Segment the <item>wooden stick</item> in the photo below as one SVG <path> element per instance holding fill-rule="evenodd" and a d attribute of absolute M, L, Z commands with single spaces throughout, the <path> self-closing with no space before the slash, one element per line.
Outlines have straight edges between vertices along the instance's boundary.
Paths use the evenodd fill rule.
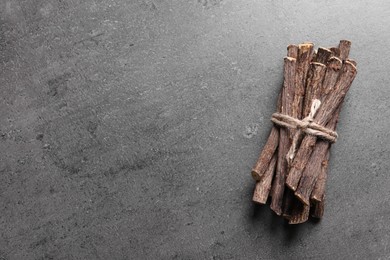
<path fill-rule="evenodd" d="M 336 47 L 332 47 L 328 49 L 331 50 L 332 54 L 332 56 L 336 57 L 340 57 L 340 49 Z"/>
<path fill-rule="evenodd" d="M 312 60 L 313 50 L 313 43 L 307 43 L 298 45 L 299 49 L 298 54 L 296 71 L 295 86 L 295 91 L 294 96 L 292 116 L 301 119 L 302 115 L 303 101 L 305 93 L 306 81 L 307 74 L 309 67 L 310 61 Z"/>
<path fill-rule="evenodd" d="M 297 46 L 293 45 L 291 46 L 291 50 L 288 51 L 290 56 L 295 56 L 297 60 L 296 65 L 294 79 L 288 79 L 294 81 L 294 97 L 289 96 L 288 99 L 293 98 L 290 102 L 292 101 L 291 112 L 289 111 L 289 115 L 296 117 L 301 117 L 303 97 L 308 65 L 312 57 L 313 47 L 313 43 L 305 43 Z M 289 138 L 288 146 L 279 152 L 277 169 L 271 192 L 272 200 L 270 208 L 278 215 L 282 215 L 282 208 L 285 186 L 284 182 L 288 171 L 287 162 L 285 159 L 288 149 L 291 143 L 291 140 L 295 131 L 294 130 L 283 132 L 283 135 L 288 134 Z M 285 194 L 288 196 L 292 196 L 292 194 Z M 285 197 L 284 201 L 288 203 Z M 296 87 L 298 83 L 299 87 Z M 286 140 L 282 141 L 286 143 Z"/>
<path fill-rule="evenodd" d="M 282 209 L 283 193 L 285 184 L 285 176 L 287 172 L 287 161 L 285 158 L 291 143 L 289 136 L 289 130 L 285 128 L 280 128 L 280 133 L 278 155 L 275 178 L 271 193 L 272 199 L 271 205 L 271 209 L 278 215 L 282 215 Z M 284 60 L 284 82 L 282 92 L 282 102 L 281 113 L 288 115 L 292 115 L 292 103 L 294 95 L 294 89 L 296 66 L 296 58 L 286 57 Z"/>
<path fill-rule="evenodd" d="M 268 168 L 266 172 L 261 179 L 261 180 L 256 183 L 255 189 L 252 200 L 257 203 L 262 204 L 266 204 L 271 187 L 272 180 L 274 175 L 276 162 L 277 160 L 277 152 L 275 152 L 272 158 Z"/>
<path fill-rule="evenodd" d="M 271 161 L 265 175 L 260 179 L 264 179 L 264 181 L 257 181 L 253 197 L 253 201 L 261 204 L 266 203 L 269 193 L 271 185 L 275 170 L 276 164 L 277 151 L 274 152 L 275 161 L 271 160 Z M 287 54 L 288 56 L 293 58 L 297 57 L 298 51 L 298 46 L 294 45 L 289 45 L 287 48 Z M 282 94 L 282 90 L 279 95 L 277 109 L 278 112 L 281 112 L 281 105 L 282 107 L 281 100 Z M 274 126 L 273 128 L 277 129 L 279 129 Z M 279 141 L 279 135 L 277 140 Z"/>
<path fill-rule="evenodd" d="M 342 62 L 339 58 L 335 57 L 331 57 L 327 65 L 327 69 L 326 74 L 324 80 L 322 84 L 321 96 L 321 100 L 325 100 L 324 99 L 334 88 L 336 83 L 339 76 L 339 73 L 342 66 Z"/>
<path fill-rule="evenodd" d="M 313 204 L 313 211 L 311 215 L 312 217 L 317 218 L 322 218 L 324 214 L 325 198 L 325 196 L 321 202 L 316 202 L 318 203 Z"/>
<path fill-rule="evenodd" d="M 287 48 L 287 56 L 293 58 L 297 59 L 299 50 L 299 47 L 296 45 L 289 45 Z"/>
<path fill-rule="evenodd" d="M 273 126 L 267 141 L 256 163 L 252 169 L 251 174 L 255 180 L 259 181 L 266 171 L 267 170 L 273 155 L 278 147 L 279 141 L 279 128 Z M 294 45 L 289 45 L 287 48 L 287 56 L 293 58 L 297 58 L 298 54 L 298 46 Z M 278 99 L 277 112 L 281 112 L 281 94 Z"/>
<path fill-rule="evenodd" d="M 325 188 L 326 184 L 328 167 L 329 162 L 330 150 L 328 149 L 326 154 L 325 157 L 321 163 L 321 167 L 319 176 L 314 188 L 311 194 L 311 200 L 314 202 L 320 202 L 323 200 L 325 192 Z"/>
<path fill-rule="evenodd" d="M 310 65 L 310 69 L 309 71 L 305 97 L 304 102 L 303 117 L 305 117 L 309 115 L 311 106 L 313 99 L 319 99 L 321 95 L 320 94 L 320 93 L 322 89 L 322 84 L 326 70 L 326 66 L 324 64 L 316 62 L 312 62 Z"/>
<path fill-rule="evenodd" d="M 320 47 L 319 49 L 318 47 L 316 58 L 314 61 L 326 65 L 329 59 L 332 55 L 332 51 L 326 48 Z"/>
<path fill-rule="evenodd" d="M 289 189 L 284 188 L 286 189 L 284 190 L 283 207 L 283 212 L 282 216 L 286 219 L 289 220 L 291 217 L 292 216 L 295 203 L 295 200 L 297 200 L 295 197 L 293 192 Z"/>
<path fill-rule="evenodd" d="M 354 66 L 355 65 L 356 68 L 357 64 L 355 60 L 351 59 L 347 59 L 347 61 L 351 62 Z"/>
<path fill-rule="evenodd" d="M 275 152 L 278 146 L 279 140 L 279 129 L 275 126 L 273 126 L 267 141 L 263 148 L 262 152 L 261 152 L 259 157 L 251 172 L 252 177 L 256 180 L 259 181 L 267 170 L 273 155 Z"/>
<path fill-rule="evenodd" d="M 252 177 L 257 181 L 260 181 L 262 177 L 268 169 L 269 166 L 273 155 L 277 149 L 277 147 L 279 143 L 279 128 L 273 125 L 270 134 L 266 143 L 256 163 L 251 172 Z M 281 93 L 279 93 L 277 104 L 277 109 L 276 107 L 277 112 L 281 112 Z M 256 191 L 258 189 L 255 189 L 255 193 Z"/>
<path fill-rule="evenodd" d="M 316 184 L 318 177 L 322 171 L 323 165 L 324 160 L 329 152 L 330 147 L 330 143 L 326 141 L 322 140 L 318 140 L 307 164 L 303 172 L 297 189 L 295 192 L 295 196 L 297 196 L 300 201 L 306 205 L 310 205 L 310 196 Z M 334 117 L 330 120 L 326 127 L 335 131 L 341 107 L 339 107 L 335 113 Z M 325 186 L 320 187 L 324 191 Z"/>
<path fill-rule="evenodd" d="M 319 99 L 321 95 L 322 88 L 322 84 L 325 74 L 326 70 L 326 66 L 323 64 L 326 64 L 331 54 L 330 50 L 323 48 L 319 48 L 317 52 L 316 60 L 317 62 L 312 62 L 310 65 L 310 69 L 308 75 L 308 81 L 307 81 L 303 116 L 307 116 L 310 112 L 311 103 L 313 99 Z M 290 207 L 286 209 L 286 215 L 289 220 L 289 224 L 295 224 L 302 223 L 307 221 L 309 216 L 310 207 L 302 206 L 300 202 L 295 199 L 290 199 L 292 205 L 288 206 Z M 288 214 L 288 210 L 290 210 L 291 214 Z M 290 193 L 292 193 L 290 189 Z"/>
<path fill-rule="evenodd" d="M 312 193 L 312 199 L 311 197 L 313 208 L 312 217 L 318 218 L 322 218 L 324 213 L 325 205 L 325 187 L 327 176 L 328 168 L 328 164 L 330 153 L 330 149 L 328 149 L 327 153 L 324 160 L 321 164 L 321 170 L 319 178 L 316 183 L 316 185 Z M 320 200 L 317 199 L 320 198 Z"/>
<path fill-rule="evenodd" d="M 287 189 L 284 190 L 283 207 L 283 217 L 288 219 L 290 217 L 292 208 L 292 199 L 294 199 L 294 195 L 289 189 L 285 190 Z M 290 50 L 288 56 L 296 58 L 298 58 L 299 47 L 295 45 L 293 45 L 291 52 Z M 290 139 L 292 139 L 292 132 L 290 131 L 289 130 L 290 134 Z"/>
<path fill-rule="evenodd" d="M 327 171 L 329 159 L 329 155 L 330 145 L 321 144 L 324 141 L 319 141 L 317 146 L 315 150 L 313 151 L 314 157 L 310 159 L 309 164 L 305 167 L 313 169 L 312 172 L 314 172 L 319 171 L 318 178 L 315 184 L 310 196 L 311 200 L 318 204 L 322 200 L 325 195 L 325 187 L 327 176 Z M 356 61 L 348 58 L 350 47 L 351 49 L 351 41 L 341 40 L 339 46 L 340 54 L 340 58 L 344 61 L 346 60 L 353 64 L 356 68 Z M 336 129 L 337 123 L 341 108 L 341 105 L 337 110 L 333 119 L 328 123 L 327 127 L 332 129 Z M 308 195 L 298 191 L 298 197 L 304 198 L 306 201 Z M 327 147 L 327 149 L 323 148 L 325 151 L 315 151 L 316 149 L 318 150 L 325 146 Z M 324 207 L 324 202 L 321 202 L 321 207 Z M 317 162 L 322 162 L 320 167 Z M 322 155 L 317 155 L 318 153 L 322 153 Z M 318 166 L 314 167 L 315 163 Z M 319 168 L 322 170 L 318 171 Z M 299 193 L 302 193 L 300 196 Z"/>
<path fill-rule="evenodd" d="M 325 190 L 326 182 L 328 174 L 329 157 L 330 149 L 330 144 L 320 144 L 324 141 L 319 141 L 305 170 L 301 179 L 301 183 L 306 171 L 314 173 L 315 176 L 317 172 L 319 172 L 317 180 L 315 183 L 313 191 L 311 193 L 310 198 L 313 205 L 312 210 L 312 217 L 318 218 L 322 218 L 324 214 L 325 206 Z M 344 60 L 348 60 L 350 62 L 356 67 L 356 63 L 353 59 L 348 59 L 349 51 L 351 44 L 349 41 L 340 41 L 339 48 L 336 48 L 342 51 L 338 53 L 339 57 Z M 335 114 L 335 118 L 328 123 L 327 127 L 335 129 L 337 124 L 337 120 L 340 112 L 341 107 L 339 107 Z M 307 199 L 307 194 L 301 194 L 299 186 L 296 193 L 298 197 L 300 197 L 302 201 Z M 326 151 L 322 151 L 325 155 L 318 156 L 316 150 L 321 149 L 321 146 L 325 146 L 327 147 Z M 316 169 L 314 170 L 312 165 L 317 165 Z M 313 170 L 307 170 L 308 168 Z M 320 163 L 320 168 L 318 165 Z"/>
<path fill-rule="evenodd" d="M 342 103 L 347 92 L 352 83 L 352 82 L 356 75 L 356 67 L 350 62 L 346 61 L 343 66 L 341 70 L 341 74 L 338 79 L 333 91 L 328 94 L 328 95 L 322 103 L 313 121 L 321 125 L 325 125 L 330 120 L 338 106 Z M 286 182 L 289 188 L 295 191 L 296 189 L 304 168 L 308 160 L 316 142 L 317 138 L 316 136 L 306 135 L 303 140 L 299 149 L 295 157 Z"/>
<path fill-rule="evenodd" d="M 340 59 L 345 60 L 348 58 L 351 46 L 351 42 L 347 40 L 341 40 L 339 44 L 340 55 Z"/>
<path fill-rule="evenodd" d="M 305 117 L 309 115 L 312 102 L 313 99 L 319 99 L 321 95 L 322 85 L 326 70 L 326 66 L 322 63 L 316 62 L 311 62 L 308 77 L 306 88 L 305 100 L 303 109 L 304 113 L 303 116 Z M 295 224 L 302 223 L 308 220 L 309 215 L 310 207 L 302 206 L 301 203 L 290 199 L 290 201 L 293 205 L 287 207 L 284 214 L 289 220 L 289 224 Z M 321 61 L 329 59 L 330 51 L 318 51 L 318 57 Z M 289 210 L 292 212 L 289 214 Z"/>
<path fill-rule="evenodd" d="M 313 43 L 307 43 L 299 45 L 300 50 L 299 54 L 300 62 L 300 66 L 302 70 L 297 71 L 296 80 L 298 83 L 298 87 L 295 88 L 299 91 L 298 95 L 294 95 L 294 99 L 293 110 L 292 116 L 299 118 L 302 118 L 302 113 L 303 101 L 302 94 L 304 97 L 307 89 L 306 85 L 307 83 L 302 81 L 306 79 L 307 71 L 307 62 L 316 61 L 318 53 L 314 50 L 313 52 Z M 283 218 L 290 219 L 293 214 L 293 210 L 295 207 L 297 202 L 295 201 L 294 194 L 289 190 L 284 190 L 283 207 Z M 292 139 L 294 134 L 295 134 L 296 130 L 290 130 L 290 139 Z M 302 86 L 304 86 L 304 91 L 302 91 Z M 319 53 L 320 57 L 323 53 Z M 307 56 L 305 55 L 310 54 Z M 286 175 L 286 173 L 283 174 Z"/>
<path fill-rule="evenodd" d="M 308 220 L 310 211 L 310 206 L 305 205 L 299 202 L 298 202 L 293 210 L 292 216 L 291 216 L 289 220 L 289 224 L 298 224 L 306 222 Z"/>
<path fill-rule="evenodd" d="M 312 202 L 315 203 L 315 211 L 313 214 L 317 211 L 321 212 L 321 217 L 322 217 L 324 209 L 325 185 L 326 185 L 329 157 L 330 150 L 330 146 L 328 143 L 326 151 L 321 152 L 323 153 L 322 162 L 321 161 L 321 157 L 311 159 L 306 167 L 308 168 L 312 168 L 312 165 L 316 163 L 322 166 L 317 166 L 315 171 L 319 171 L 318 178 L 316 182 L 313 190 L 310 197 Z M 343 40 L 339 43 L 340 57 L 343 61 L 346 60 L 353 64 L 356 68 L 357 64 L 354 60 L 348 58 L 349 52 L 350 52 L 351 42 Z M 338 119 L 341 108 L 340 106 L 335 113 L 335 117 L 328 123 L 327 127 L 329 128 L 336 129 Z M 324 141 L 319 141 L 317 146 L 321 146 L 318 148 L 315 149 L 320 149 L 320 147 L 325 145 L 320 143 Z M 305 199 L 307 199 L 307 195 L 305 195 Z M 313 154 L 316 152 L 314 150 Z"/>

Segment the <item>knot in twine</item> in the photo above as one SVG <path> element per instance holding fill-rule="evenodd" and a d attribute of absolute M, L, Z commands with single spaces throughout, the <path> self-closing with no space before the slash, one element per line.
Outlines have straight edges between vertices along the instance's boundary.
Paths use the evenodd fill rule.
<path fill-rule="evenodd" d="M 284 114 L 278 113 L 274 113 L 272 116 L 271 121 L 277 125 L 293 129 L 300 129 L 295 134 L 293 138 L 292 144 L 289 151 L 287 155 L 287 159 L 290 164 L 295 156 L 297 146 L 300 138 L 303 132 L 307 134 L 313 135 L 328 141 L 332 143 L 336 142 L 338 135 L 336 132 L 329 129 L 318 124 L 313 122 L 314 117 L 321 104 L 320 100 L 314 99 L 312 103 L 310 112 L 308 116 L 301 120 Z"/>

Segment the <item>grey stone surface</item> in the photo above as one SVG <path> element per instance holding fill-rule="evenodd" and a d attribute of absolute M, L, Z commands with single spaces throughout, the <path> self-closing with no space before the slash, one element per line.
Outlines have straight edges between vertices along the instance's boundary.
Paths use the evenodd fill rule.
<path fill-rule="evenodd" d="M 386 1 L 321 1 L 189 0 L 185 1 L 139 0 L 128 1 L 78 0 L 1 0 L 0 6 L 0 259 L 364 259 L 390 259 L 390 159 L 390 87 L 389 59 L 390 33 L 390 3 Z M 333 146 L 325 218 L 320 222 L 290 227 L 271 213 L 268 207 L 256 207 L 250 202 L 253 186 L 250 171 L 265 141 L 271 126 L 269 119 L 274 110 L 282 78 L 282 62 L 288 44 L 311 40 L 319 46 L 334 46 L 341 38 L 353 41 L 351 55 L 358 63 L 359 72 L 345 103 L 338 130 L 341 139 Z"/>

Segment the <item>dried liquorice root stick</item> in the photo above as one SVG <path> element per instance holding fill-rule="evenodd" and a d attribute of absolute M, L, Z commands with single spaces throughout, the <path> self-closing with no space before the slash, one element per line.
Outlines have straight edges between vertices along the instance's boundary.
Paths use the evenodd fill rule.
<path fill-rule="evenodd" d="M 316 185 L 313 191 L 311 196 L 311 200 L 313 204 L 312 216 L 316 218 L 322 218 L 324 213 L 325 203 L 325 187 L 327 176 L 329 158 L 330 154 L 330 150 L 328 149 L 326 156 L 324 160 L 321 164 L 321 170 L 320 175 L 316 183 Z M 316 198 L 320 198 L 320 201 L 316 200 Z"/>
<path fill-rule="evenodd" d="M 340 52 L 339 56 L 342 61 L 347 60 L 347 58 L 348 58 L 351 46 L 351 42 L 347 40 L 341 40 L 339 44 L 338 50 L 339 48 Z"/>
<path fill-rule="evenodd" d="M 270 189 L 276 166 L 277 156 L 277 149 L 276 149 L 268 165 L 265 173 L 261 176 L 259 181 L 256 182 L 256 184 L 252 200 L 257 203 L 261 204 L 265 204 L 267 200 Z M 279 95 L 277 105 L 277 111 L 280 112 L 281 106 L 282 92 L 280 92 Z M 273 126 L 277 131 L 278 135 L 276 140 L 279 141 L 279 129 L 274 126 Z M 253 173 L 252 171 L 252 175 L 253 177 Z"/>
<path fill-rule="evenodd" d="M 279 128 L 273 126 L 267 141 L 258 159 L 251 172 L 252 176 L 255 180 L 259 181 L 266 171 L 270 163 L 271 159 L 277 148 L 279 143 Z M 292 58 L 296 58 L 298 54 L 298 46 L 294 45 L 289 45 L 287 48 L 287 56 Z M 281 112 L 281 94 L 278 99 L 277 112 Z"/>
<path fill-rule="evenodd" d="M 284 75 L 284 80 L 286 88 L 283 88 L 284 100 L 283 106 L 285 106 L 282 113 L 294 116 L 299 110 L 298 106 L 301 106 L 300 95 L 296 96 L 296 85 L 298 80 L 300 86 L 303 82 L 303 78 L 306 74 L 306 63 L 308 59 L 311 59 L 311 55 L 313 44 L 302 44 L 300 45 L 290 45 L 288 48 L 288 55 L 297 59 L 294 66 L 290 70 L 290 72 Z M 293 134 L 291 130 L 280 128 L 280 135 L 281 139 L 279 145 L 283 145 L 283 149 L 278 151 L 278 156 L 277 169 L 272 186 L 271 194 L 272 198 L 270 208 L 278 215 L 282 215 L 282 208 L 285 186 L 285 177 L 288 171 L 287 164 L 285 157 L 290 146 Z M 298 70 L 298 62 L 300 67 Z"/>
<path fill-rule="evenodd" d="M 336 57 L 340 57 L 340 49 L 337 47 L 330 47 L 332 48 L 328 48 L 331 50 L 332 54 L 332 56 Z"/>
<path fill-rule="evenodd" d="M 324 196 L 327 177 L 327 173 L 329 161 L 330 151 L 328 148 L 328 150 L 325 157 L 321 163 L 320 172 L 317 181 L 313 190 L 310 197 L 312 202 L 318 203 L 323 201 Z"/>
<path fill-rule="evenodd" d="M 322 218 L 324 213 L 325 200 L 325 196 L 321 202 L 318 202 L 314 204 L 313 203 L 313 207 L 311 216 L 315 218 Z"/>
<path fill-rule="evenodd" d="M 302 115 L 303 101 L 305 93 L 306 79 L 310 63 L 312 59 L 313 51 L 313 44 L 311 43 L 298 44 L 299 49 L 298 54 L 296 71 L 295 86 L 295 91 L 294 96 L 292 116 L 296 118 L 301 119 Z"/>
<path fill-rule="evenodd" d="M 326 65 L 329 59 L 332 55 L 332 54 L 331 50 L 327 49 L 328 48 L 319 47 L 317 51 L 317 54 L 315 60 L 312 61 L 314 61 Z"/>
<path fill-rule="evenodd" d="M 318 77 L 323 77 L 323 75 L 321 76 L 321 73 L 325 73 L 325 71 L 318 73 L 318 70 L 322 70 L 321 65 L 312 65 L 312 64 L 316 62 L 325 65 L 328 61 L 332 54 L 332 52 L 328 49 L 320 47 L 316 52 L 316 55 L 313 55 L 311 64 L 312 68 L 311 69 L 308 74 L 308 78 L 306 86 L 306 90 L 304 108 L 304 115 L 308 115 L 312 99 L 309 98 L 313 94 L 317 99 L 318 93 L 316 92 L 320 91 L 320 87 L 318 86 L 315 87 L 314 91 L 312 91 L 312 84 L 322 83 L 322 79 L 318 81 Z M 292 223 L 302 221 L 302 218 L 297 215 L 305 216 L 309 209 L 303 208 L 298 204 L 302 203 L 296 199 L 293 193 L 290 189 L 285 190 L 285 195 L 283 205 L 283 217 L 292 221 Z M 317 73 L 313 75 L 316 70 Z M 295 216 L 292 218 L 290 217 Z"/>
<path fill-rule="evenodd" d="M 277 159 L 277 152 L 275 152 L 273 157 L 272 158 L 268 168 L 264 175 L 262 176 L 261 180 L 256 183 L 255 189 L 252 200 L 257 203 L 261 204 L 265 204 L 267 201 L 268 197 L 271 187 L 272 180 L 274 175 L 275 167 Z"/>
<path fill-rule="evenodd" d="M 273 155 L 275 152 L 278 146 L 279 140 L 279 129 L 275 126 L 273 126 L 267 141 L 263 148 L 263 149 L 258 159 L 251 172 L 252 176 L 255 180 L 259 181 L 267 170 Z"/>
<path fill-rule="evenodd" d="M 299 197 L 301 201 L 306 201 L 307 204 L 309 199 L 308 197 L 311 193 L 310 197 L 313 203 L 316 204 L 313 208 L 317 210 L 321 209 L 322 215 L 324 210 L 324 201 L 318 201 L 323 199 L 325 191 L 325 185 L 327 177 L 327 172 L 329 157 L 330 144 L 327 144 L 320 140 L 317 144 L 309 161 L 302 175 L 298 189 L 296 193 L 297 197 Z M 351 42 L 346 40 L 341 40 L 338 47 L 339 53 L 339 58 L 344 61 L 346 60 L 350 62 L 355 66 L 357 65 L 355 61 L 347 58 L 350 52 Z M 341 109 L 341 105 L 335 113 L 335 117 L 331 119 L 327 126 L 327 127 L 331 129 L 335 129 L 337 124 L 338 118 Z M 313 214 L 316 215 L 315 211 Z"/>
<path fill-rule="evenodd" d="M 326 66 L 319 62 L 311 62 L 310 67 L 306 89 L 305 99 L 303 111 L 304 111 L 304 117 L 309 116 L 311 106 L 314 99 L 319 99 L 321 95 L 322 85 L 326 70 Z M 294 201 L 294 206 L 289 220 L 289 224 L 298 224 L 307 221 L 309 214 L 310 209 L 309 205 L 301 205 L 301 202 Z M 321 51 L 317 53 L 321 59 Z M 298 136 L 301 132 L 299 129 Z"/>
<path fill-rule="evenodd" d="M 352 82 L 356 75 L 356 67 L 350 62 L 346 61 L 344 65 L 342 66 L 341 73 L 334 88 L 332 92 L 330 92 L 321 105 L 313 121 L 318 124 L 324 126 L 330 120 L 338 106 L 341 104 Z M 295 157 L 286 182 L 289 188 L 295 191 L 299 182 L 303 170 L 308 160 L 316 142 L 317 138 L 316 136 L 306 135 L 303 140 Z"/>
<path fill-rule="evenodd" d="M 289 147 L 291 143 L 290 137 L 289 130 L 285 128 L 280 128 L 279 131 L 280 136 L 279 140 L 278 153 L 275 178 L 271 193 L 272 193 L 272 197 L 271 208 L 276 214 L 280 215 L 282 214 L 282 210 L 283 192 L 285 179 L 283 177 L 287 172 L 287 161 L 285 158 Z M 281 113 L 289 115 L 293 114 L 292 113 L 292 103 L 294 96 L 294 86 L 296 67 L 296 58 L 286 57 L 284 60 L 284 82 L 282 92 L 282 100 Z"/>
<path fill-rule="evenodd" d="M 324 158 L 326 158 L 330 147 L 330 142 L 323 140 L 318 140 L 307 164 L 303 172 L 297 189 L 295 192 L 295 196 L 297 196 L 301 202 L 306 205 L 310 205 L 310 196 L 316 184 L 318 176 L 321 172 L 321 169 Z M 340 108 L 335 112 L 334 117 L 330 120 L 326 127 L 330 129 L 335 130 L 338 119 Z"/>
<path fill-rule="evenodd" d="M 254 189 L 253 201 L 257 203 L 264 204 L 266 203 L 271 187 L 272 180 L 274 176 L 275 169 L 277 158 L 277 154 L 278 154 L 277 150 L 276 150 L 268 166 L 267 170 L 256 184 L 255 191 Z M 297 57 L 298 51 L 298 46 L 294 45 L 289 45 L 287 48 L 287 53 L 288 57 L 294 58 Z M 277 109 L 278 112 L 281 112 L 282 103 L 282 95 L 283 89 L 282 89 L 279 95 Z M 278 129 L 274 125 L 273 128 Z M 274 156 L 275 157 L 275 161 L 273 161 Z M 277 140 L 278 142 L 279 140 L 279 136 Z M 253 176 L 253 171 L 252 174 Z"/>

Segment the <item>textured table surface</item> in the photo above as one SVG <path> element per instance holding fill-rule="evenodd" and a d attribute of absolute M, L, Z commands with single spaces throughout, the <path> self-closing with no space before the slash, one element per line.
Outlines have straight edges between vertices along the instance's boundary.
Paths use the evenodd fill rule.
<path fill-rule="evenodd" d="M 0 7 L 0 259 L 356 259 L 390 259 L 390 135 L 390 51 L 390 3 L 386 1 L 319 1 L 189 0 L 185 1 L 139 0 L 130 1 L 34 0 L 2 0 Z M 290 227 L 273 215 L 268 207 L 256 207 L 250 202 L 254 184 L 249 173 L 268 135 L 271 125 L 269 119 L 274 110 L 282 79 L 282 66 L 287 44 L 308 41 L 324 47 L 336 45 L 341 38 L 353 41 L 350 56 L 358 62 L 358 74 L 345 102 L 338 130 L 340 137 L 332 150 L 325 216 L 322 221 Z"/>

